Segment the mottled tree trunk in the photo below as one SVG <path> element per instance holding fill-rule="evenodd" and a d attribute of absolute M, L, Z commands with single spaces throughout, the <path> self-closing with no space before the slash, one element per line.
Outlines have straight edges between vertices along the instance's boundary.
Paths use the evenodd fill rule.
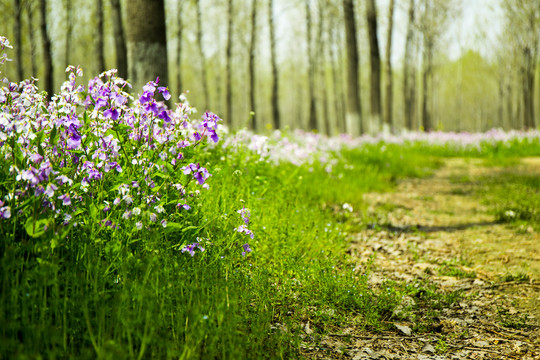
<path fill-rule="evenodd" d="M 14 0 L 14 13 L 15 17 L 14 22 L 14 41 L 16 57 L 17 81 L 22 81 L 24 77 L 23 66 L 22 52 L 23 48 L 22 45 L 21 32 L 21 28 L 22 24 L 21 19 L 22 10 L 20 0 Z"/>
<path fill-rule="evenodd" d="M 40 32 L 42 37 L 43 51 L 43 66 L 44 70 L 43 85 L 43 90 L 45 90 L 49 99 L 52 97 L 54 91 L 53 88 L 54 71 L 52 61 L 52 54 L 51 41 L 49 35 L 47 31 L 47 0 L 40 0 Z"/>
<path fill-rule="evenodd" d="M 112 20 L 115 46 L 116 62 L 116 66 L 118 70 L 118 76 L 122 78 L 126 79 L 128 75 L 128 71 L 127 52 L 125 34 L 123 23 L 122 11 L 121 6 L 120 0 L 111 0 Z"/>
<path fill-rule="evenodd" d="M 30 3 L 27 8 L 26 14 L 27 18 L 28 33 L 30 45 L 31 67 L 31 77 L 37 77 L 36 60 L 36 55 L 34 31 L 33 20 L 33 12 L 34 10 L 32 4 Z"/>
<path fill-rule="evenodd" d="M 167 51 L 164 0 L 155 0 L 151 1 L 141 0 L 130 0 L 126 2 L 127 27 L 126 31 L 127 39 L 127 53 L 129 77 L 132 83 L 133 87 L 135 93 L 141 93 L 144 85 L 149 81 L 155 81 L 159 76 L 161 86 L 168 84 L 168 72 Z"/>
<path fill-rule="evenodd" d="M 251 19 L 251 34 L 249 50 L 249 62 L 248 66 L 249 80 L 249 91 L 250 111 L 253 113 L 251 117 L 251 128 L 255 130 L 257 129 L 257 118 L 255 100 L 255 56 L 256 36 L 257 32 L 256 30 L 257 22 L 256 24 L 257 16 L 257 0 L 252 0 Z"/>
<path fill-rule="evenodd" d="M 96 7 L 97 33 L 96 42 L 97 62 L 98 72 L 101 72 L 105 70 L 104 49 L 104 35 L 103 12 L 103 0 L 96 0 Z"/>
<path fill-rule="evenodd" d="M 202 39 L 203 35 L 202 30 L 202 11 L 201 7 L 200 0 L 196 0 L 197 14 L 197 43 L 199 52 L 199 56 L 201 65 L 201 80 L 203 88 L 203 97 L 204 95 L 203 108 L 206 110 L 208 107 L 209 101 L 209 97 L 207 80 L 206 63 L 206 59 L 203 48 Z"/>
<path fill-rule="evenodd" d="M 272 87 L 271 94 L 272 114 L 273 127 L 278 130 L 281 126 L 281 122 L 279 108 L 279 76 L 277 67 L 276 48 L 276 42 L 275 25 L 273 9 L 273 0 L 269 0 L 268 6 L 269 16 L 270 42 L 271 63 L 272 71 Z"/>
<path fill-rule="evenodd" d="M 385 88 L 386 92 L 384 120 L 385 127 L 384 131 L 394 131 L 393 118 L 393 90 L 392 67 L 391 59 L 393 23 L 393 19 L 395 0 L 390 0 L 389 10 L 388 15 L 388 27 L 387 31 L 386 52 L 386 75 L 385 80 L 386 84 Z"/>
<path fill-rule="evenodd" d="M 326 45 L 323 39 L 323 33 L 325 33 L 325 19 L 324 15 L 327 11 L 324 1 L 319 1 L 318 25 L 317 38 L 317 67 L 319 75 L 320 87 L 322 94 L 319 101 L 322 107 L 322 122 L 324 125 L 324 130 L 327 135 L 331 135 L 332 131 L 332 126 L 330 122 L 328 106 L 328 88 L 326 80 L 325 67 L 326 53 L 325 49 Z M 327 33 L 331 30 L 328 29 Z"/>
<path fill-rule="evenodd" d="M 359 58 L 357 46 L 356 27 L 353 0 L 343 0 L 343 8 L 345 28 L 347 75 L 347 99 L 346 104 L 347 108 L 345 118 L 346 130 L 350 135 L 355 136 L 360 135 L 361 125 L 361 112 L 360 95 L 358 83 L 358 78 Z"/>
<path fill-rule="evenodd" d="M 65 53 L 64 66 L 66 67 L 70 65 L 71 46 L 72 30 L 72 0 L 65 0 L 66 21 L 66 25 L 65 44 Z"/>
<path fill-rule="evenodd" d="M 381 87 L 380 83 L 381 77 L 381 62 L 380 53 L 377 35 L 377 16 L 375 4 L 375 0 L 368 0 L 366 13 L 370 52 L 370 116 L 367 130 L 372 133 L 378 132 L 381 118 Z"/>
<path fill-rule="evenodd" d="M 228 16 L 227 33 L 226 56 L 226 109 L 225 123 L 232 125 L 233 121 L 232 116 L 232 92 L 231 75 L 232 69 L 231 65 L 232 61 L 232 45 L 233 13 L 233 0 L 227 0 L 228 8 L 227 12 Z"/>
<path fill-rule="evenodd" d="M 316 105 L 315 96 L 314 79 L 315 75 L 314 56 L 312 49 L 313 48 L 312 31 L 312 22 L 310 4 L 310 0 L 305 0 L 306 22 L 306 34 L 307 48 L 308 70 L 308 98 L 309 104 L 308 127 L 309 130 L 317 130 L 317 122 Z"/>
<path fill-rule="evenodd" d="M 431 116 L 431 112 L 428 104 L 430 97 L 432 88 L 431 84 L 432 74 L 432 64 L 433 42 L 428 38 L 424 38 L 423 62 L 422 85 L 422 124 L 424 131 L 431 132 L 433 128 Z"/>
<path fill-rule="evenodd" d="M 403 87 L 404 103 L 405 126 L 408 130 L 412 130 L 413 128 L 414 102 L 415 104 L 414 95 L 414 85 L 416 81 L 413 70 L 414 66 L 413 55 L 414 43 L 413 45 L 414 33 L 415 11 L 415 0 L 410 0 L 408 15 L 408 21 L 405 46 L 404 63 Z"/>

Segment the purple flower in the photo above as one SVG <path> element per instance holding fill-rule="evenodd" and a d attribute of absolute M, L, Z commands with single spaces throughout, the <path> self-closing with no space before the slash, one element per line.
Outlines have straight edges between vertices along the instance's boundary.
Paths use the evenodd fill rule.
<path fill-rule="evenodd" d="M 63 194 L 58 197 L 58 199 L 62 200 L 62 204 L 65 206 L 71 205 L 71 200 L 69 194 Z"/>
<path fill-rule="evenodd" d="M 238 231 L 236 232 L 243 233 L 250 236 L 251 239 L 255 238 L 253 232 L 246 227 L 246 225 L 240 225 L 239 227 L 234 230 Z"/>
<path fill-rule="evenodd" d="M 0 218 L 5 219 L 9 219 L 11 216 L 11 208 L 9 206 L 5 206 L 0 208 Z"/>
<path fill-rule="evenodd" d="M 206 250 L 197 242 L 190 244 L 183 247 L 181 250 L 184 254 L 184 252 L 188 252 L 192 257 L 195 255 L 195 249 L 197 249 L 197 248 L 202 252 L 204 252 Z"/>
<path fill-rule="evenodd" d="M 117 120 L 119 117 L 120 112 L 115 108 L 109 108 L 103 112 L 103 116 L 106 118 L 109 118 L 113 120 Z"/>
<path fill-rule="evenodd" d="M 252 252 L 252 249 L 250 247 L 248 243 L 243 244 L 242 246 L 244 250 L 242 253 L 242 256 L 244 256 L 248 253 Z"/>
<path fill-rule="evenodd" d="M 167 88 L 165 87 L 158 87 L 158 92 L 160 92 L 165 100 L 169 100 L 171 97 L 171 96 Z"/>

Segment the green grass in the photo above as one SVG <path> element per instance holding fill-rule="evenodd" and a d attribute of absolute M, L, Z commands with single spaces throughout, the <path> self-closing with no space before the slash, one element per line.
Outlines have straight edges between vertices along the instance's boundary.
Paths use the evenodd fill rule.
<path fill-rule="evenodd" d="M 332 173 L 326 173 L 322 165 L 296 167 L 289 164 L 277 166 L 251 160 L 242 152 L 230 154 L 218 149 L 206 152 L 205 158 L 212 173 L 209 192 L 201 192 L 199 205 L 182 220 L 186 226 L 148 233 L 147 243 L 140 245 L 133 239 L 111 236 L 109 241 L 103 242 L 73 228 L 67 240 L 53 251 L 38 239 L 0 243 L 0 358 L 66 358 L 139 359 L 143 358 L 210 359 L 297 358 L 302 327 L 308 320 L 315 335 L 322 335 L 331 328 L 354 320 L 356 324 L 375 331 L 385 329 L 404 296 L 415 298 L 415 306 L 409 310 L 416 321 L 415 331 L 427 331 L 441 309 L 460 298 L 460 293 L 440 293 L 426 283 L 413 287 L 397 283 L 386 283 L 380 288 L 368 287 L 369 266 L 360 267 L 349 260 L 347 234 L 358 229 L 366 219 L 355 217 L 341 207 L 346 202 L 361 214 L 366 205 L 361 198 L 364 191 L 390 191 L 400 178 L 427 176 L 442 163 L 435 150 L 426 155 L 425 149 L 403 149 L 396 145 L 372 145 L 361 149 L 346 151 Z M 515 211 L 521 221 L 538 221 L 538 179 L 506 175 L 520 185 L 507 187 L 495 185 L 501 205 L 500 212 Z M 230 229 L 238 224 L 238 203 L 252 210 L 250 225 L 256 237 L 250 242 L 253 252 L 244 257 L 238 252 L 239 236 L 231 234 Z M 192 257 L 179 251 L 183 244 L 194 241 L 198 236 L 206 250 Z M 474 276 L 460 271 L 452 263 L 439 268 L 440 273 L 461 277 Z"/>

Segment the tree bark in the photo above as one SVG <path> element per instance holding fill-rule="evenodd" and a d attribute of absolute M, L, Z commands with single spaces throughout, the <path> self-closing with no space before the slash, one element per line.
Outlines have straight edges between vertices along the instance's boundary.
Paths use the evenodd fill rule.
<path fill-rule="evenodd" d="M 14 41 L 16 56 L 17 81 L 22 81 L 24 77 L 23 66 L 22 52 L 23 48 L 22 45 L 21 32 L 21 28 L 22 24 L 21 19 L 22 10 L 20 0 L 14 0 L 14 13 L 15 17 L 14 22 L 14 36 L 15 40 Z"/>
<path fill-rule="evenodd" d="M 343 7 L 345 28 L 347 75 L 347 100 L 346 104 L 347 108 L 345 118 L 346 126 L 346 130 L 350 135 L 355 136 L 360 135 L 361 123 L 361 112 L 360 95 L 358 83 L 358 78 L 359 58 L 357 46 L 356 27 L 353 0 L 343 0 Z"/>
<path fill-rule="evenodd" d="M 257 0 L 252 0 L 251 19 L 251 35 L 249 49 L 249 65 L 248 63 L 249 71 L 248 69 L 249 77 L 249 90 L 250 112 L 252 112 L 251 119 L 251 127 L 253 130 L 257 130 L 257 123 L 255 103 L 255 57 L 256 35 L 257 34 L 256 30 L 257 22 L 256 24 L 257 16 Z"/>
<path fill-rule="evenodd" d="M 310 0 L 305 0 L 306 22 L 306 34 L 307 48 L 308 70 L 308 96 L 309 106 L 308 129 L 311 130 L 317 130 L 317 120 L 316 107 L 314 83 L 315 72 L 313 48 L 312 31 L 312 22 L 310 4 Z"/>
<path fill-rule="evenodd" d="M 149 81 L 155 81 L 158 76 L 162 87 L 168 83 L 168 72 L 167 51 L 164 0 L 156 0 L 152 1 L 140 0 L 130 0 L 126 2 L 127 28 L 127 53 L 129 77 L 132 83 L 135 92 L 141 92 L 143 86 Z"/>
<path fill-rule="evenodd" d="M 206 59 L 203 48 L 202 39 L 203 35 L 202 30 L 202 12 L 201 7 L 200 0 L 196 0 L 197 14 L 197 41 L 201 66 L 201 80 L 203 88 L 203 95 L 204 97 L 203 106 L 205 110 L 208 108 L 209 100 L 209 96 L 207 80 L 206 63 Z"/>
<path fill-rule="evenodd" d="M 325 62 L 326 58 L 325 43 L 323 39 L 323 34 L 325 31 L 325 19 L 324 15 L 327 11 L 326 2 L 321 0 L 318 4 L 319 15 L 318 18 L 317 45 L 317 71 L 319 74 L 319 78 L 322 95 L 319 93 L 320 98 L 319 103 L 322 107 L 322 124 L 324 124 L 324 130 L 327 135 L 331 135 L 332 129 L 328 112 L 328 88 L 326 79 Z M 331 30 L 328 29 L 326 33 Z"/>
<path fill-rule="evenodd" d="M 31 77 L 37 77 L 36 61 L 34 32 L 33 23 L 33 11 L 34 11 L 32 3 L 28 3 L 26 14 L 27 18 L 28 33 L 30 45 L 31 67 Z"/>
<path fill-rule="evenodd" d="M 105 70 L 104 49 L 104 35 L 103 12 L 103 0 L 97 0 L 96 3 L 97 30 L 96 46 L 97 54 L 97 62 L 98 72 L 102 72 Z M 70 2 L 72 1 L 67 1 Z"/>
<path fill-rule="evenodd" d="M 231 66 L 232 60 L 232 42 L 233 4 L 233 0 L 227 0 L 228 7 L 227 11 L 228 15 L 227 36 L 226 53 L 226 114 L 225 123 L 231 125 L 232 125 L 232 97 L 231 74 L 232 70 Z"/>
<path fill-rule="evenodd" d="M 432 59 L 433 45 L 431 40 L 429 37 L 424 39 L 423 65 L 422 84 L 423 87 L 422 92 L 422 123 L 424 131 L 429 132 L 433 130 L 431 115 L 428 102 L 430 97 L 427 95 L 431 93 L 432 63 Z"/>
<path fill-rule="evenodd" d="M 53 93 L 54 70 L 52 62 L 52 56 L 51 41 L 48 33 L 47 32 L 47 0 L 40 0 L 40 32 L 42 37 L 43 51 L 43 66 L 44 70 L 43 85 L 43 89 L 47 92 L 47 96 L 49 99 L 52 97 Z"/>
<path fill-rule="evenodd" d="M 386 75 L 385 80 L 386 84 L 385 115 L 384 121 L 386 129 L 386 131 L 394 131 L 393 118 L 393 89 L 392 66 L 391 59 L 392 41 L 393 23 L 393 19 L 395 0 L 390 0 L 389 10 L 388 15 L 388 25 L 386 47 Z"/>
<path fill-rule="evenodd" d="M 279 76 L 277 67 L 276 50 L 276 36 L 274 26 L 273 0 L 269 0 L 269 10 L 269 18 L 270 40 L 271 63 L 272 71 L 272 89 L 271 93 L 272 115 L 273 125 L 275 129 L 279 129 L 281 126 L 281 122 L 279 108 Z"/>
<path fill-rule="evenodd" d="M 381 87 L 380 83 L 381 77 L 381 62 L 380 53 L 377 35 L 377 16 L 375 4 L 375 0 L 368 0 L 367 3 L 367 11 L 366 11 L 370 52 L 370 117 L 368 126 L 369 132 L 377 132 L 378 130 L 381 118 Z"/>
<path fill-rule="evenodd" d="M 414 85 L 416 81 L 413 71 L 414 66 L 413 55 L 414 43 L 413 45 L 414 35 L 415 9 L 415 0 L 410 0 L 408 15 L 408 21 L 406 37 L 404 60 L 403 92 L 404 96 L 404 104 L 405 126 L 408 130 L 413 130 L 414 105 L 415 102 L 414 97 Z"/>
<path fill-rule="evenodd" d="M 118 71 L 118 76 L 122 78 L 126 79 L 128 75 L 128 70 L 127 53 L 125 33 L 123 23 L 122 10 L 120 0 L 111 0 L 112 18 L 114 38 L 115 44 L 116 64 Z"/>
<path fill-rule="evenodd" d="M 72 30 L 73 26 L 72 25 L 72 0 L 66 0 L 65 3 L 66 19 L 66 23 L 67 29 L 66 27 L 65 48 L 65 53 L 64 66 L 66 67 L 70 65 L 71 46 Z"/>

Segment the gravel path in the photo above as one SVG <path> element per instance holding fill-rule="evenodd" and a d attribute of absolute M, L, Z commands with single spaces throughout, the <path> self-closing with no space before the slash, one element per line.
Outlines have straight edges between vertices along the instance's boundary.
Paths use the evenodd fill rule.
<path fill-rule="evenodd" d="M 331 359 L 540 359 L 540 234 L 531 228 L 518 228 L 496 223 L 488 208 L 476 194 L 482 184 L 479 180 L 482 176 L 495 175 L 504 168 L 483 166 L 479 160 L 449 159 L 432 177 L 421 179 L 408 179 L 401 181 L 394 193 L 372 193 L 364 195 L 370 214 L 379 220 L 371 228 L 355 235 L 350 251 L 352 257 L 362 264 L 372 258 L 371 284 L 377 285 L 388 279 L 414 284 L 421 282 L 433 285 L 437 292 L 448 294 L 460 290 L 463 297 L 439 311 L 436 317 L 431 318 L 429 331 L 414 331 L 428 314 L 402 312 L 399 321 L 392 320 L 395 331 L 373 334 L 353 326 L 337 329 L 317 344 L 306 342 L 302 347 L 306 358 Z M 540 174 L 540 158 L 524 159 L 514 170 Z M 405 309 L 418 300 L 413 298 L 404 298 L 401 308 Z"/>

